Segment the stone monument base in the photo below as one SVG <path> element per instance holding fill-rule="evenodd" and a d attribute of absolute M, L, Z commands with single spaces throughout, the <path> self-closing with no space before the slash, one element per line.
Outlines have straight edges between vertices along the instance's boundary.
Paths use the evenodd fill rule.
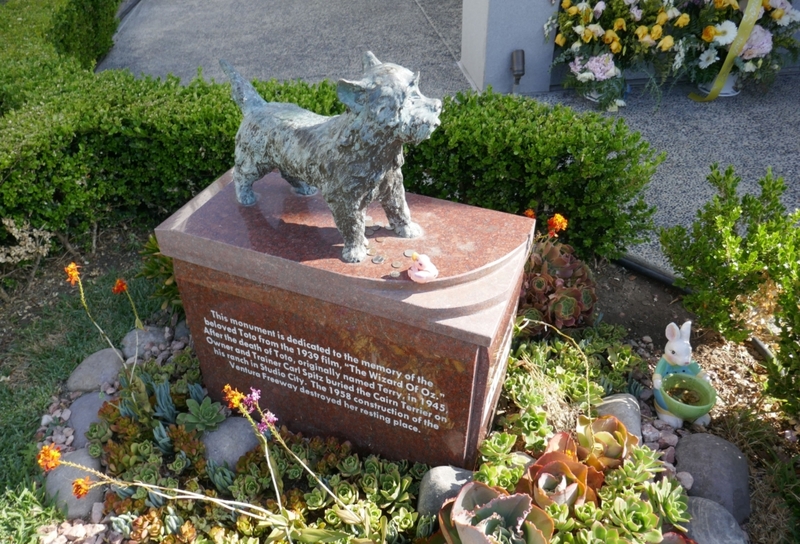
<path fill-rule="evenodd" d="M 417 239 L 403 239 L 389 230 L 382 209 L 376 204 L 368 209 L 369 258 L 358 265 L 340 261 L 342 241 L 322 196 L 299 196 L 274 172 L 253 185 L 259 200 L 251 208 L 237 204 L 229 171 L 156 229 L 161 251 L 174 259 L 175 272 L 208 393 L 219 401 L 225 383 L 247 393 L 251 387 L 262 390 L 262 405 L 293 431 L 351 440 L 355 446 L 390 458 L 471 467 L 490 423 L 504 377 L 524 264 L 533 238 L 534 220 L 410 194 L 406 197 L 413 217 L 425 233 Z M 427 284 L 415 284 L 407 276 L 412 251 L 428 255 L 439 270 L 439 278 Z"/>

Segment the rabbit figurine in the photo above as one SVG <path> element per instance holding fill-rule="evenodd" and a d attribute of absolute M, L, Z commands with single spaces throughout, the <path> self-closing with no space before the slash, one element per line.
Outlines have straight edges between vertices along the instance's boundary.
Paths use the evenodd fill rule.
<path fill-rule="evenodd" d="M 657 365 L 652 379 L 653 383 L 656 411 L 660 419 L 675 428 L 681 428 L 683 420 L 669 411 L 666 407 L 661 389 L 663 379 L 670 374 L 679 373 L 689 374 L 709 382 L 709 377 L 700 367 L 697 363 L 691 360 L 692 349 L 690 343 L 691 321 L 686 321 L 680 328 L 674 323 L 670 323 L 666 329 L 667 342 L 664 350 L 664 354 Z M 706 414 L 694 421 L 700 425 L 707 425 L 710 421 L 710 415 Z"/>

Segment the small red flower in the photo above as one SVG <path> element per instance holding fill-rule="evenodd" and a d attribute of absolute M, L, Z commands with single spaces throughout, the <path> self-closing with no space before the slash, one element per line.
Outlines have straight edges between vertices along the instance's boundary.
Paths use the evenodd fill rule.
<path fill-rule="evenodd" d="M 557 213 L 547 221 L 549 232 L 549 236 L 555 236 L 559 232 L 566 229 L 568 225 L 568 221 L 565 217 Z"/>
<path fill-rule="evenodd" d="M 535 210 L 529 209 L 531 208 L 525 210 L 524 215 L 529 218 L 534 219 L 536 218 L 536 215 L 534 211 Z"/>
<path fill-rule="evenodd" d="M 87 477 L 74 480 L 72 485 L 72 489 L 73 493 L 76 498 L 80 499 L 86 496 L 91 488 L 93 483 L 88 475 Z"/>
<path fill-rule="evenodd" d="M 72 262 L 66 267 L 64 269 L 68 276 L 67 280 L 73 287 L 76 282 L 80 281 L 80 277 L 79 275 L 78 268 L 81 268 L 76 263 Z"/>
<path fill-rule="evenodd" d="M 58 446 L 44 445 L 37 456 L 37 462 L 42 469 L 47 472 L 58 467 L 60 463 L 60 449 Z"/>
<path fill-rule="evenodd" d="M 124 279 L 118 278 L 115 283 L 112 289 L 113 294 L 121 294 L 127 291 L 127 285 Z"/>

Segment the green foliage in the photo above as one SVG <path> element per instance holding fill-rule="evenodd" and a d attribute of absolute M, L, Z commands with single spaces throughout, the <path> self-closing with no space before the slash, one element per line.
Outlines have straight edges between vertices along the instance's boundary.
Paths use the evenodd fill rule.
<path fill-rule="evenodd" d="M 736 191 L 741 180 L 729 166 L 724 173 L 714 164 L 707 180 L 719 193 L 701 208 L 690 230 L 680 226 L 661 230 L 660 239 L 665 254 L 678 274 L 677 284 L 692 291 L 684 299 L 685 307 L 697 314 L 702 324 L 716 329 L 730 339 L 740 341 L 747 338 L 755 321 L 772 318 L 771 311 L 780 330 L 778 359 L 769 363 L 769 391 L 785 402 L 787 411 L 800 413 L 797 391 L 800 386 L 800 235 L 800 208 L 789 214 L 780 200 L 786 188 L 784 179 L 773 176 L 770 169 L 759 182 L 760 194 L 739 196 Z"/>
<path fill-rule="evenodd" d="M 557 211 L 570 221 L 570 231 L 563 236 L 582 256 L 587 257 L 593 253 L 610 258 L 621 256 L 627 246 L 644 240 L 652 225 L 653 208 L 644 203 L 643 192 L 664 155 L 657 155 L 638 133 L 631 133 L 622 120 L 614 121 L 593 113 L 579 114 L 567 107 L 544 105 L 531 99 L 487 92 L 481 94 L 460 92 L 455 98 L 445 97 L 440 126 L 426 142 L 408 149 L 403 172 L 409 191 L 518 214 L 531 207 L 541 217 Z"/>
<path fill-rule="evenodd" d="M 173 259 L 160 252 L 160 248 L 155 235 L 151 234 L 140 252 L 144 263 L 139 275 L 157 283 L 153 296 L 161 302 L 161 309 L 176 312 L 180 315 L 184 314 L 183 305 L 174 274 Z"/>
<path fill-rule="evenodd" d="M 48 36 L 59 53 L 75 57 L 84 68 L 92 68 L 97 60 L 103 57 L 113 46 L 113 36 L 119 22 L 116 18 L 116 12 L 121 0 L 67 0 L 56 12 L 53 17 L 53 26 Z"/>
<path fill-rule="evenodd" d="M 187 430 L 210 431 L 215 430 L 221 422 L 225 420 L 225 415 L 222 409 L 222 405 L 217 402 L 212 403 L 211 398 L 207 397 L 200 403 L 190 398 L 185 401 L 189 412 L 176 415 L 178 425 L 183 425 Z"/>

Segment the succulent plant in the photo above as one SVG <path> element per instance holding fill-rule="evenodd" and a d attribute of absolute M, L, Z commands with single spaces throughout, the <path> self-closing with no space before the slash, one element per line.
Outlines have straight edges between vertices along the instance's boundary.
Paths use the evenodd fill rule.
<path fill-rule="evenodd" d="M 138 516 L 131 514 L 122 514 L 110 518 L 113 530 L 118 533 L 122 534 L 123 538 L 129 538 L 131 533 L 132 523 Z"/>
<path fill-rule="evenodd" d="M 87 451 L 89 455 L 95 458 L 100 458 L 103 453 L 103 445 L 98 441 L 91 441 L 87 443 Z"/>
<path fill-rule="evenodd" d="M 548 238 L 536 240 L 526 267 L 523 282 L 523 291 L 520 303 L 519 315 L 524 318 L 518 325 L 523 334 L 532 335 L 540 334 L 544 327 L 535 323 L 524 327 L 525 320 L 540 321 L 552 324 L 559 328 L 581 326 L 591 324 L 596 297 L 596 285 L 588 266 L 577 258 L 572 247 Z"/>
<path fill-rule="evenodd" d="M 361 470 L 361 462 L 357 454 L 353 454 L 346 457 L 340 461 L 337 467 L 342 477 L 347 478 L 360 474 Z"/>
<path fill-rule="evenodd" d="M 604 508 L 608 517 L 620 530 L 626 538 L 630 538 L 638 542 L 655 543 L 660 543 L 662 539 L 662 534 L 659 528 L 660 521 L 649 502 L 633 496 L 616 496 L 610 505 L 606 504 Z"/>
<path fill-rule="evenodd" d="M 177 475 L 181 475 L 191 464 L 191 462 L 183 451 L 179 451 L 172 463 L 167 464 L 167 468 Z"/>
<path fill-rule="evenodd" d="M 219 465 L 209 458 L 206 467 L 206 471 L 209 478 L 218 490 L 223 493 L 229 493 L 229 489 L 233 484 L 235 478 L 235 474 L 231 470 L 224 466 Z"/>
<path fill-rule="evenodd" d="M 676 528 L 685 532 L 687 529 L 679 524 L 689 522 L 687 511 L 688 508 L 686 494 L 684 488 L 675 480 L 670 478 L 664 477 L 658 483 L 651 481 L 644 484 L 647 495 L 653 507 L 663 522 L 667 521 Z"/>
<path fill-rule="evenodd" d="M 113 433 L 107 420 L 100 419 L 99 421 L 93 422 L 89 425 L 89 429 L 85 433 L 86 438 L 90 441 L 96 441 L 100 443 L 104 443 L 112 437 Z"/>
<path fill-rule="evenodd" d="M 379 487 L 378 492 L 379 499 L 377 503 L 380 508 L 387 508 L 395 503 L 404 503 L 409 501 L 410 497 L 408 491 L 412 478 L 407 476 L 401 477 L 396 469 L 388 473 L 381 474 L 378 478 Z"/>
<path fill-rule="evenodd" d="M 439 513 L 440 528 L 447 544 L 504 542 L 511 544 L 546 544 L 552 535 L 554 527 L 553 522 L 545 512 L 533 504 L 530 496 L 520 493 L 512 495 L 503 490 L 489 487 L 479 482 L 468 482 L 461 490 L 455 499 L 446 502 Z"/>
<path fill-rule="evenodd" d="M 319 510 L 326 507 L 332 500 L 325 491 L 318 487 L 313 489 L 310 493 L 306 493 L 304 496 L 308 510 Z"/>
<path fill-rule="evenodd" d="M 153 413 L 154 416 L 170 423 L 175 423 L 178 413 L 170 393 L 170 385 L 168 381 L 164 381 L 153 385 L 156 401 L 156 407 Z"/>
<path fill-rule="evenodd" d="M 153 430 L 154 440 L 161 453 L 165 455 L 171 455 L 174 451 L 174 447 L 172 441 L 169 436 L 166 429 L 161 421 L 158 421 Z"/>
<path fill-rule="evenodd" d="M 201 404 L 191 398 L 186 400 L 187 407 L 190 413 L 182 413 L 177 415 L 177 423 L 186 427 L 187 430 L 209 431 L 216 429 L 225 418 L 221 403 L 213 403 L 209 397 L 205 397 Z"/>
<path fill-rule="evenodd" d="M 237 501 L 244 502 L 252 501 L 261 491 L 261 486 L 257 477 L 247 474 L 249 475 L 240 475 L 235 478 L 232 485 L 229 488 L 230 492 Z"/>
<path fill-rule="evenodd" d="M 182 425 L 170 425 L 166 431 L 173 443 L 174 450 L 184 452 L 189 459 L 194 463 L 203 458 L 205 451 L 205 445 L 200 439 L 196 431 L 187 429 Z"/>
<path fill-rule="evenodd" d="M 187 384 L 189 396 L 198 403 L 202 403 L 205 397 L 206 397 L 206 393 L 202 385 L 197 383 L 190 383 Z"/>
<path fill-rule="evenodd" d="M 624 425 L 614 416 L 608 415 L 591 420 L 584 416 L 579 416 L 576 431 L 579 444 L 578 453 L 579 458 L 583 460 L 589 465 L 600 471 L 619 467 L 628 456 L 632 448 L 638 444 L 638 438 L 628 432 Z"/>

